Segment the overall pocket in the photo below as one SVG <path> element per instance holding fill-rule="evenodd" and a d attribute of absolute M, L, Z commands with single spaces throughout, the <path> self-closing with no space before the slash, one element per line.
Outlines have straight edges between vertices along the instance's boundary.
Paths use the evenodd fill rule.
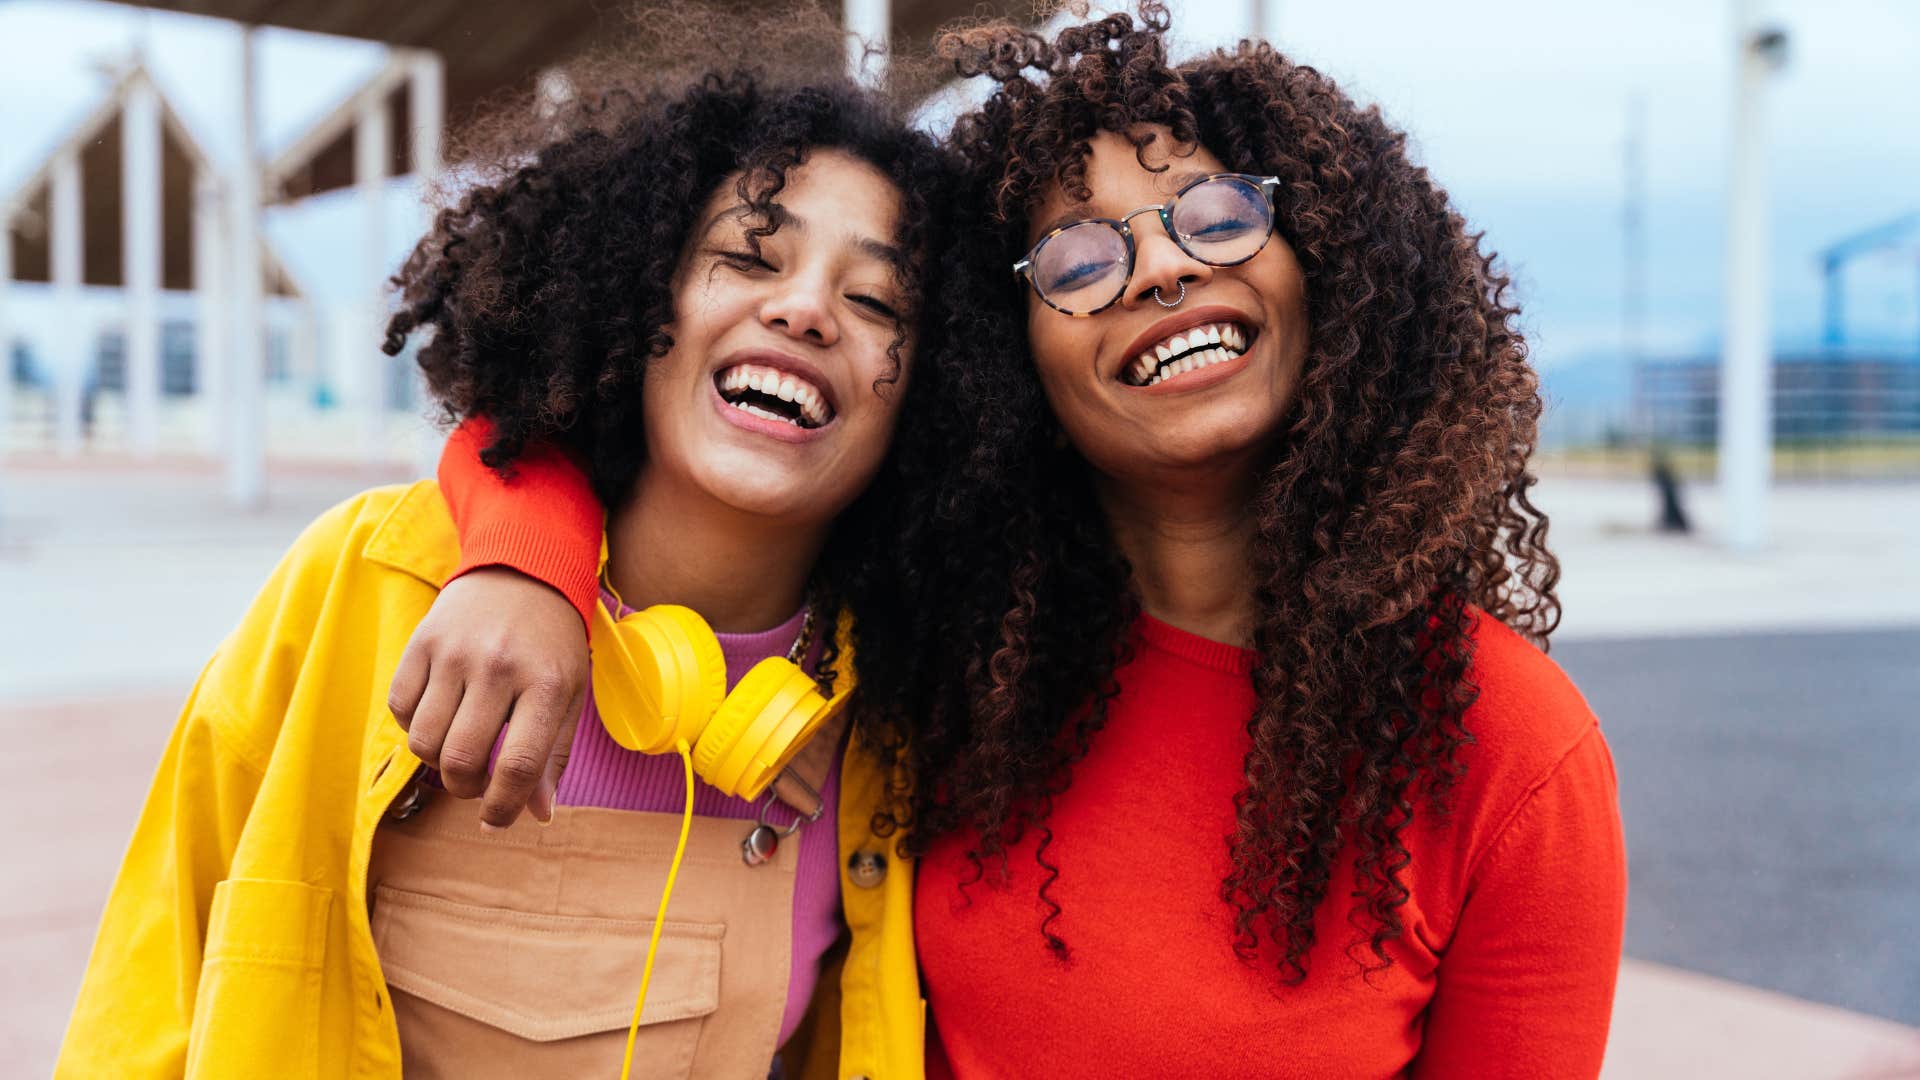
<path fill-rule="evenodd" d="M 617 1075 L 653 925 L 651 921 L 545 914 L 468 904 L 382 885 L 375 889 L 372 932 L 401 1033 L 404 1072 L 410 1077 L 570 1076 Z M 722 924 L 668 920 L 663 930 L 641 1028 L 635 1038 L 634 1075 L 652 1078 L 690 1076 L 702 1023 L 719 1005 Z"/>

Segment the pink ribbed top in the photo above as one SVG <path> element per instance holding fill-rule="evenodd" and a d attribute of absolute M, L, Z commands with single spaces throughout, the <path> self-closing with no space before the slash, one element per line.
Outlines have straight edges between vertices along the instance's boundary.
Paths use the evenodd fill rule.
<path fill-rule="evenodd" d="M 841 928 L 836 815 L 841 756 L 837 753 L 821 789 L 822 817 L 800 830 L 794 894 L 789 991 L 778 1042 L 783 1046 L 803 1017 L 818 980 L 821 957 L 836 939 Z M 680 814 L 684 805 L 684 770 L 677 755 L 647 755 L 621 748 L 606 731 L 589 691 L 557 793 L 558 804 Z M 789 652 L 803 624 L 804 610 L 770 631 L 742 634 L 717 634 L 726 662 L 729 689 L 760 660 Z M 694 813 L 699 816 L 752 821 L 759 815 L 760 806 L 725 794 L 695 777 Z M 799 814 L 776 799 L 766 815 L 768 822 L 784 830 Z M 811 672 L 819 660 L 821 638 L 817 636 L 802 665 Z M 601 600 L 619 617 L 630 612 L 603 589 Z"/>

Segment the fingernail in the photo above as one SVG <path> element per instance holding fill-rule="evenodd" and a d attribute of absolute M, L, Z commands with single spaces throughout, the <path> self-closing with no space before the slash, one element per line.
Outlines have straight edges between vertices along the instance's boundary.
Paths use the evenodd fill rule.
<path fill-rule="evenodd" d="M 482 821 L 480 827 L 483 834 L 490 835 L 504 833 L 506 830 L 499 826 L 489 822 Z"/>
<path fill-rule="evenodd" d="M 533 797 L 530 801 L 530 809 L 537 822 L 543 826 L 550 824 L 553 816 L 556 799 L 555 787 L 547 780 L 543 778 L 537 787 Z"/>

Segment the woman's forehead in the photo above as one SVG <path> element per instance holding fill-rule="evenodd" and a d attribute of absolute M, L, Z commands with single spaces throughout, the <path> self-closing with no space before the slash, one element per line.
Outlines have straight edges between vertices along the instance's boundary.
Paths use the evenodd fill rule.
<path fill-rule="evenodd" d="M 890 229 L 900 209 L 901 194 L 894 182 L 872 163 L 839 149 L 824 149 L 811 152 L 805 162 L 787 171 L 785 183 L 778 200 L 794 212 L 821 218 L 829 213 L 863 222 L 869 229 Z"/>
<path fill-rule="evenodd" d="M 1178 143 L 1169 129 L 1158 125 L 1142 125 L 1132 130 L 1133 135 L 1154 134 L 1153 142 L 1140 149 L 1125 135 L 1104 131 L 1093 137 L 1083 179 L 1090 197 L 1084 200 L 1075 199 L 1058 177 L 1043 187 L 1029 217 L 1029 232 L 1035 237 L 1063 224 L 1088 217 L 1114 217 L 1140 206 L 1164 201 L 1196 177 L 1226 170 L 1224 164 L 1202 145 Z"/>
<path fill-rule="evenodd" d="M 816 151 L 804 163 L 786 170 L 779 191 L 761 207 L 748 202 L 740 195 L 741 172 L 730 175 L 712 195 L 699 231 L 703 233 L 722 226 L 751 227 L 766 225 L 802 236 L 844 242 L 868 255 L 887 256 L 896 232 L 903 203 L 896 185 L 874 165 L 839 150 Z M 764 194 L 767 178 L 749 178 L 748 195 L 757 201 Z"/>

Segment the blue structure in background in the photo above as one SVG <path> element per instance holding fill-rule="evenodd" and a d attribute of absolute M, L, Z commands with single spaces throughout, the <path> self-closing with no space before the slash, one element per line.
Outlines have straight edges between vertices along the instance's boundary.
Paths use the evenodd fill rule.
<path fill-rule="evenodd" d="M 1819 256 L 1824 282 L 1823 326 L 1819 347 L 1778 354 L 1772 365 L 1773 437 L 1778 442 L 1808 444 L 1912 439 L 1920 436 L 1920 324 L 1914 328 L 1915 351 L 1910 354 L 1881 338 L 1877 344 L 1850 344 L 1846 317 L 1845 270 L 1857 259 L 1886 252 L 1909 252 L 1914 261 L 1916 298 L 1920 298 L 1920 212 L 1914 212 L 1849 236 L 1824 249 Z M 1633 366 L 1631 409 L 1637 434 L 1658 444 L 1705 445 L 1716 441 L 1719 424 L 1720 372 L 1717 358 L 1706 356 L 1643 361 Z"/>
<path fill-rule="evenodd" d="M 1823 344 L 1829 348 L 1839 348 L 1846 345 L 1844 271 L 1848 263 L 1861 256 L 1886 250 L 1908 249 L 1915 255 L 1916 289 L 1920 295 L 1920 212 L 1916 212 L 1845 238 L 1821 252 L 1824 281 L 1824 315 Z M 1920 327 L 1916 327 L 1916 344 L 1920 347 Z"/>

